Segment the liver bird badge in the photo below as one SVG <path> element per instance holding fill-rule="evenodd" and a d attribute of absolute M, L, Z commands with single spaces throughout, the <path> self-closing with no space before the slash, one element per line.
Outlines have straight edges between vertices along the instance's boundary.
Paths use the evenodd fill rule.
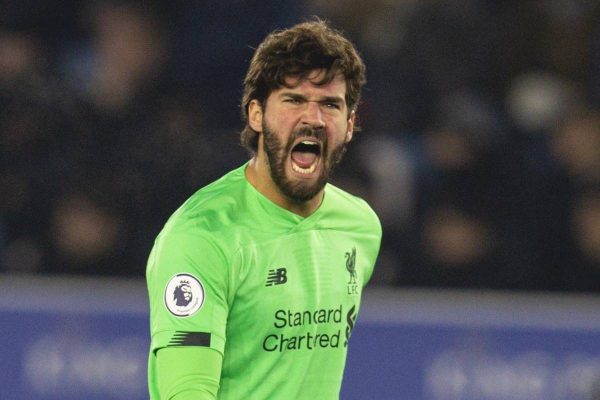
<path fill-rule="evenodd" d="M 356 253 L 356 249 L 357 248 L 353 247 L 351 252 L 347 252 L 345 253 L 346 263 L 346 268 L 350 274 L 350 278 L 348 284 L 356 284 L 356 274 L 355 265 Z"/>

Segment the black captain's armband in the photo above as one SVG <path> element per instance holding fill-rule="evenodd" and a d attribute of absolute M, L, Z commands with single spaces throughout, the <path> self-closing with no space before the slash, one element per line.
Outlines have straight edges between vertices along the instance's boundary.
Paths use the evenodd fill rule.
<path fill-rule="evenodd" d="M 174 346 L 193 346 L 210 347 L 211 335 L 210 333 L 202 332 L 193 332 L 177 331 L 173 336 L 167 346 L 169 347 Z"/>

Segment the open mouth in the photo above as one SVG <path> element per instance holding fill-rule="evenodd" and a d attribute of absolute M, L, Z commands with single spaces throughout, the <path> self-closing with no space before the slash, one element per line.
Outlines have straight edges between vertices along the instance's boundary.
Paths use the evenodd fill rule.
<path fill-rule="evenodd" d="M 291 155 L 291 163 L 293 171 L 303 174 L 310 174 L 315 171 L 320 159 L 321 149 L 319 142 L 305 139 L 301 141 L 292 148 Z"/>

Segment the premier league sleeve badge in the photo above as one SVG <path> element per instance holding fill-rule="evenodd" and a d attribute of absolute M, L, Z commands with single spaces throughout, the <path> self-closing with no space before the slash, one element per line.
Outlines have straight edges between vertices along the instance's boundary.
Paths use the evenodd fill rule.
<path fill-rule="evenodd" d="M 179 273 L 170 279 L 165 289 L 164 300 L 166 308 L 174 315 L 178 317 L 187 317 L 192 315 L 198 311 L 202 306 L 204 302 L 205 296 L 204 288 L 199 279 L 192 275 L 187 273 Z"/>

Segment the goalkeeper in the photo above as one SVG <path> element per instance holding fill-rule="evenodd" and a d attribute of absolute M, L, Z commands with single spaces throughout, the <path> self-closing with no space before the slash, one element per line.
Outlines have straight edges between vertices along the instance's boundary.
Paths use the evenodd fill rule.
<path fill-rule="evenodd" d="M 244 81 L 242 108 L 246 125 L 240 138 L 252 156 L 248 162 L 192 195 L 170 218 L 155 241 L 146 269 L 150 303 L 151 343 L 149 358 L 149 390 L 152 399 L 194 400 L 211 399 L 338 399 L 349 339 L 359 309 L 362 290 L 371 276 L 380 245 L 381 229 L 377 216 L 365 202 L 326 182 L 355 133 L 356 109 L 365 80 L 365 67 L 351 42 L 319 19 L 269 34 L 255 52 Z"/>

